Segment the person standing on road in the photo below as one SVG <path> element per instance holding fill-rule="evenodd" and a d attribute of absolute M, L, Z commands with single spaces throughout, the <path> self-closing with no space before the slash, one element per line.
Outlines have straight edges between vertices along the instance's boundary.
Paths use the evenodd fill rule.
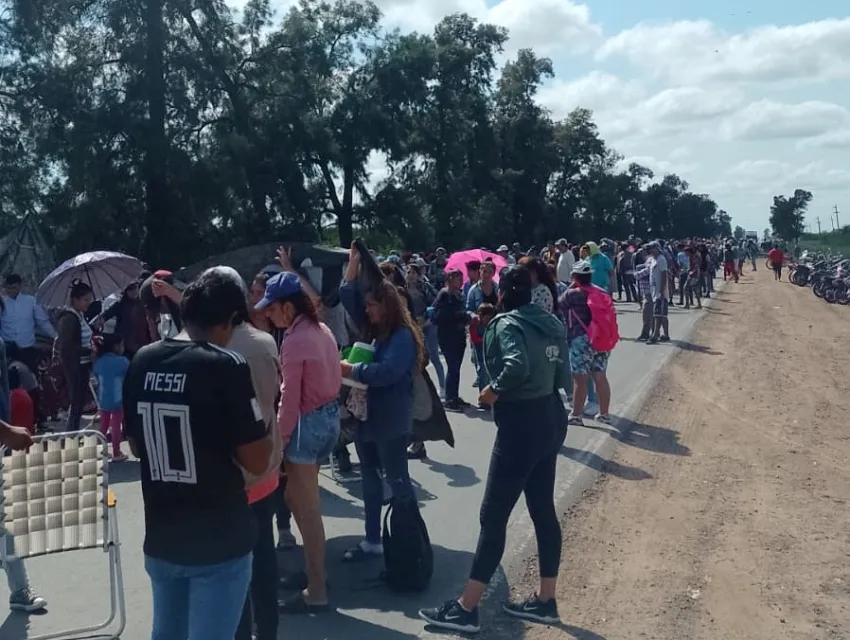
<path fill-rule="evenodd" d="M 775 244 L 768 253 L 768 259 L 770 262 L 775 275 L 775 280 L 780 281 L 781 277 L 784 257 L 782 252 Z"/>
<path fill-rule="evenodd" d="M 650 256 L 648 260 L 650 279 L 650 290 L 653 308 L 653 329 L 648 344 L 655 344 L 659 342 L 669 342 L 669 322 L 668 315 L 669 307 L 670 283 L 668 265 L 666 258 L 662 253 L 660 245 L 656 242 L 651 242 L 649 246 Z"/>
<path fill-rule="evenodd" d="M 355 446 L 361 467 L 361 478 L 365 520 L 365 539 L 343 553 L 344 562 L 355 562 L 383 555 L 381 532 L 381 514 L 384 497 L 384 479 L 391 490 L 394 501 L 407 502 L 416 500 L 409 473 L 407 450 L 413 430 L 414 377 L 416 370 L 425 371 L 429 359 L 422 335 L 408 311 L 397 288 L 386 279 L 373 283 L 369 291 L 362 293 L 357 283 L 361 257 L 355 245 L 351 246 L 349 264 L 340 288 L 340 295 L 344 305 L 360 330 L 360 339 L 375 346 L 373 362 L 353 364 L 343 360 L 340 364 L 341 374 L 367 386 L 366 395 L 366 418 L 358 424 Z M 461 305 L 461 312 L 465 320 L 466 314 Z"/>
<path fill-rule="evenodd" d="M 591 346 L 587 330 L 592 320 L 592 313 L 588 303 L 588 293 L 592 284 L 592 268 L 587 261 L 578 261 L 573 268 L 573 284 L 559 300 L 560 311 L 567 323 L 567 339 L 570 367 L 574 384 L 572 409 L 568 419 L 568 425 L 583 426 L 583 416 L 586 412 L 585 401 L 588 394 L 588 383 L 592 378 L 598 390 L 599 403 L 594 414 L 594 419 L 605 424 L 610 424 L 609 411 L 611 392 L 606 373 L 610 352 L 598 351 Z"/>
<path fill-rule="evenodd" d="M 636 254 L 636 262 L 640 261 L 635 270 L 635 275 L 639 298 L 639 303 L 642 313 L 642 329 L 637 341 L 648 341 L 651 337 L 654 326 L 653 321 L 654 317 L 653 315 L 654 309 L 651 289 L 650 270 L 651 265 L 650 260 L 651 256 L 647 255 L 648 247 L 642 247 Z"/>
<path fill-rule="evenodd" d="M 689 264 L 685 282 L 686 292 L 685 308 L 688 309 L 696 302 L 698 309 L 702 309 L 702 283 L 699 256 L 691 245 L 684 248 L 689 260 Z"/>
<path fill-rule="evenodd" d="M 306 570 L 286 577 L 280 585 L 297 592 L 279 605 L 280 612 L 287 614 L 325 613 L 329 608 L 325 584 L 325 534 L 321 514 L 318 474 L 320 463 L 331 454 L 339 439 L 340 421 L 337 398 L 342 385 L 337 341 L 330 329 L 319 320 L 319 312 L 296 272 L 284 272 L 274 276 L 267 282 L 264 297 L 254 309 L 265 309 L 274 326 L 287 330 L 280 352 L 281 381 L 277 428 L 282 438 L 287 479 L 285 498 L 295 518 L 302 536 Z M 271 508 L 267 519 L 271 525 Z"/>
<path fill-rule="evenodd" d="M 731 242 L 727 242 L 723 251 L 724 271 L 724 282 L 727 278 L 732 279 L 737 283 L 739 278 L 737 268 L 737 253 Z"/>
<path fill-rule="evenodd" d="M 436 608 L 420 609 L 419 616 L 429 624 L 442 629 L 471 633 L 480 632 L 478 606 L 504 554 L 508 521 L 520 494 L 524 493 L 537 538 L 540 578 L 539 591 L 521 603 L 505 603 L 502 610 L 510 616 L 551 625 L 560 621 L 555 597 L 561 550 L 562 536 L 554 504 L 554 488 L 557 457 L 566 436 L 566 413 L 558 392 L 565 383 L 563 326 L 555 316 L 532 304 L 532 281 L 528 270 L 522 267 L 509 267 L 500 280 L 500 305 L 502 312 L 491 321 L 484 334 L 484 359 L 493 379 L 480 393 L 479 402 L 492 406 L 497 430 L 480 517 L 481 531 L 468 582 L 461 596 Z"/>
<path fill-rule="evenodd" d="M 618 279 L 618 300 L 622 301 L 622 290 L 625 290 L 626 298 L 626 302 L 636 302 L 641 303 L 635 286 L 634 263 L 634 254 L 628 244 L 621 244 L 616 263 Z"/>
<path fill-rule="evenodd" d="M 186 288 L 180 305 L 188 339 L 165 339 L 146 346 L 137 353 L 126 374 L 123 392 L 125 428 L 132 453 L 141 460 L 141 479 L 145 516 L 144 563 L 151 581 L 153 601 L 152 640 L 233 640 L 243 609 L 252 573 L 252 553 L 257 537 L 257 523 L 246 497 L 243 470 L 255 475 L 263 474 L 268 468 L 272 451 L 261 409 L 254 392 L 250 369 L 244 357 L 224 348 L 231 340 L 239 312 L 246 307 L 243 290 L 232 280 L 214 272 L 205 272 Z"/>
<path fill-rule="evenodd" d="M 559 253 L 557 260 L 557 281 L 564 284 L 569 284 L 571 276 L 572 267 L 575 262 L 575 258 L 565 237 L 558 240 L 557 246 Z"/>
<path fill-rule="evenodd" d="M 446 375 L 445 408 L 454 411 L 461 411 L 470 405 L 460 398 L 459 390 L 460 380 L 460 371 L 466 346 L 466 328 L 469 322 L 469 318 L 461 292 L 462 282 L 462 274 L 458 269 L 447 273 L 446 287 L 439 292 L 433 304 L 432 319 L 437 328 L 437 338 L 440 349 L 446 361 Z"/>

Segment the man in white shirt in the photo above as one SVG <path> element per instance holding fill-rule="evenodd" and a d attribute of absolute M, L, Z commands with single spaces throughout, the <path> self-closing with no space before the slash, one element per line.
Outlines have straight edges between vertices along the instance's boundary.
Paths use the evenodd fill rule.
<path fill-rule="evenodd" d="M 571 274 L 575 259 L 574 255 L 570 249 L 566 239 L 561 237 L 557 243 L 559 254 L 557 265 L 557 276 L 559 281 L 565 284 L 571 284 Z"/>
<path fill-rule="evenodd" d="M 666 257 L 664 256 L 658 243 L 654 242 L 649 244 L 650 256 L 647 260 L 650 274 L 650 291 L 653 303 L 653 328 L 652 335 L 647 344 L 654 344 L 660 341 L 665 342 L 669 341 L 669 322 L 668 315 L 670 291 L 669 286 L 669 269 Z"/>

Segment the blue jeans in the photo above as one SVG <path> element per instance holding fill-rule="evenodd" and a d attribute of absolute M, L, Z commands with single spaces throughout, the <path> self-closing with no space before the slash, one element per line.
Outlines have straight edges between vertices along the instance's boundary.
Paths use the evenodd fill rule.
<path fill-rule="evenodd" d="M 426 346 L 431 364 L 433 365 L 436 372 L 440 390 L 445 390 L 446 378 L 442 363 L 440 359 L 439 350 L 437 339 L 436 326 L 430 323 L 424 326 L 424 334 Z"/>
<path fill-rule="evenodd" d="M 380 544 L 382 540 L 381 533 L 381 517 L 384 495 L 384 489 L 380 471 L 383 469 L 386 481 L 390 488 L 394 499 L 399 500 L 415 500 L 415 494 L 411 482 L 408 469 L 407 448 L 410 435 L 405 434 L 384 442 L 367 442 L 356 440 L 355 445 L 359 461 L 360 459 L 365 520 L 366 541 L 371 544 Z"/>
<path fill-rule="evenodd" d="M 448 342 L 440 345 L 441 350 L 446 361 L 447 374 L 446 375 L 446 387 L 445 400 L 450 401 L 459 399 L 460 372 L 462 364 L 465 348 L 465 343 L 454 343 Z"/>
<path fill-rule="evenodd" d="M 153 602 L 153 619 L 152 640 L 233 640 L 242 612 L 251 578 L 252 566 L 252 552 L 241 557 L 218 564 L 193 566 L 179 565 L 145 555 L 145 569 L 151 579 Z"/>
<path fill-rule="evenodd" d="M 8 531 L 5 536 L 5 553 L 3 557 L 2 566 L 5 571 L 10 592 L 14 593 L 30 587 L 23 559 L 19 558 L 15 555 L 14 537 Z"/>
<path fill-rule="evenodd" d="M 474 363 L 475 365 L 477 376 L 477 386 L 479 391 L 489 384 L 490 380 L 484 363 L 483 344 L 473 344 Z"/>
<path fill-rule="evenodd" d="M 340 425 L 340 417 L 338 401 L 334 400 L 300 417 L 296 430 L 285 451 L 285 458 L 287 462 L 295 464 L 315 464 L 328 457 L 337 445 L 339 439 Z"/>

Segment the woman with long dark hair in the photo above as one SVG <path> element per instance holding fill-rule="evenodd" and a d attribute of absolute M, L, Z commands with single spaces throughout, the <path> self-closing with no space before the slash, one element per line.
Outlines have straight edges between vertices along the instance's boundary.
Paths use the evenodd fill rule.
<path fill-rule="evenodd" d="M 354 364 L 344 361 L 340 364 L 342 374 L 366 385 L 366 419 L 359 423 L 355 444 L 360 462 L 365 516 L 365 540 L 345 552 L 344 559 L 351 562 L 383 555 L 380 520 L 384 494 L 381 470 L 395 501 L 416 501 L 408 469 L 407 449 L 413 427 L 414 373 L 426 369 L 428 358 L 421 331 L 412 318 L 398 288 L 386 278 L 374 281 L 364 295 L 359 288 L 358 276 L 361 258 L 358 248 L 352 244 L 349 263 L 340 290 L 342 303 L 360 329 L 362 341 L 375 344 L 373 362 Z"/>
<path fill-rule="evenodd" d="M 442 629 L 471 633 L 479 632 L 478 606 L 504 554 L 508 521 L 519 496 L 524 493 L 537 538 L 540 578 L 538 591 L 522 603 L 504 605 L 502 610 L 509 615 L 531 621 L 553 624 L 559 620 L 555 595 L 562 543 L 561 531 L 554 505 L 554 490 L 557 457 L 566 435 L 566 414 L 559 392 L 566 382 L 563 360 L 566 355 L 563 327 L 558 319 L 532 303 L 533 282 L 528 268 L 508 267 L 500 281 L 500 312 L 488 325 L 484 334 L 484 359 L 492 381 L 480 392 L 479 403 L 492 405 L 497 431 L 480 516 L 481 531 L 468 582 L 460 597 L 448 601 L 438 608 L 420 610 L 419 615 L 428 623 Z"/>
<path fill-rule="evenodd" d="M 93 332 L 85 317 L 86 312 L 93 301 L 93 292 L 89 285 L 78 279 L 72 282 L 70 288 L 70 304 L 60 314 L 57 324 L 59 358 L 63 369 L 69 403 L 67 431 L 75 431 L 79 430 L 87 395 L 92 367 L 93 346 L 92 341 Z"/>
<path fill-rule="evenodd" d="M 525 257 L 520 260 L 519 264 L 527 269 L 532 282 L 532 302 L 540 307 L 548 313 L 555 313 L 555 302 L 558 297 L 555 279 L 547 265 L 542 259 L 533 257 Z"/>

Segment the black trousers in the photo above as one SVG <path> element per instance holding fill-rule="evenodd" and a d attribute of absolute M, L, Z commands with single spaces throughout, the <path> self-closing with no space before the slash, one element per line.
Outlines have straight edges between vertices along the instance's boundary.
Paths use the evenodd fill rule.
<path fill-rule="evenodd" d="M 544 578 L 557 577 L 560 562 L 562 535 L 554 504 L 554 492 L 557 457 L 565 439 L 567 415 L 559 395 L 553 394 L 547 397 L 509 402 L 498 401 L 493 409 L 497 432 L 489 469 L 486 488 L 480 511 L 481 530 L 470 576 L 472 580 L 488 583 L 501 561 L 505 548 L 508 520 L 521 494 L 525 494 L 526 503 L 534 526 L 538 549 L 540 575 Z"/>
<path fill-rule="evenodd" d="M 234 640 L 252 640 L 252 628 L 256 622 L 256 640 L 276 640 L 278 636 L 278 614 L 277 605 L 278 583 L 278 570 L 274 539 L 273 520 L 275 509 L 275 498 L 273 493 L 251 505 L 258 524 L 258 537 L 253 551 L 252 576 L 248 594 Z"/>
<path fill-rule="evenodd" d="M 92 363 L 82 363 L 76 362 L 64 366 L 64 372 L 69 404 L 67 426 L 67 431 L 76 431 L 80 430 L 81 419 L 87 398 L 92 367 Z"/>

